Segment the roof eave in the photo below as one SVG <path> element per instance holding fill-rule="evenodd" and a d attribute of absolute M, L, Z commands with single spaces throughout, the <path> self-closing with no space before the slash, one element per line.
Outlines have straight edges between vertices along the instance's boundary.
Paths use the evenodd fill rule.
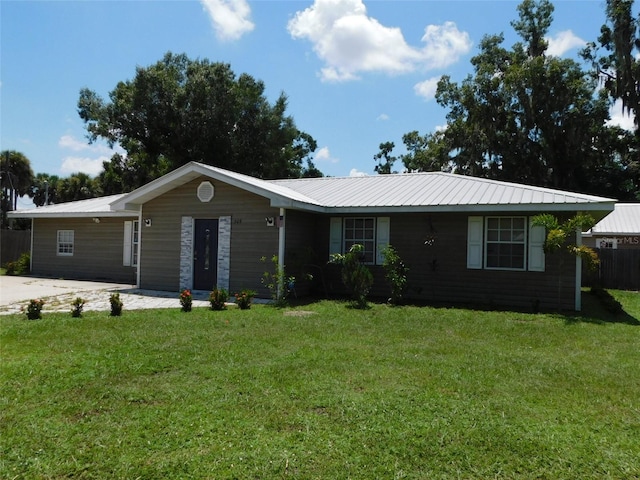
<path fill-rule="evenodd" d="M 583 212 L 598 213 L 598 217 L 603 216 L 613 210 L 614 202 L 602 203 L 553 204 L 485 204 L 463 205 L 429 205 L 407 206 L 329 206 L 324 209 L 325 213 L 345 214 L 392 213 L 469 213 L 492 212 L 500 213 L 519 212 L 530 212 L 534 213 L 547 212 Z"/>
<path fill-rule="evenodd" d="M 18 211 L 8 212 L 8 218 L 30 218 L 34 219 L 43 218 L 106 218 L 111 217 L 115 218 L 122 217 L 138 217 L 138 211 L 124 210 L 119 211 L 99 212 L 48 212 L 26 211 L 22 212 Z"/>

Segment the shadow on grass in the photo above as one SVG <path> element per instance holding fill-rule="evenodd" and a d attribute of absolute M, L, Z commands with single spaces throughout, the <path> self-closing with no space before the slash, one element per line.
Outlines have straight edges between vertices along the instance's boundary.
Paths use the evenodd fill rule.
<path fill-rule="evenodd" d="M 640 326 L 640 320 L 624 310 L 624 304 L 619 311 L 613 312 L 609 306 L 611 301 L 607 298 L 603 301 L 602 297 L 587 291 L 583 291 L 582 298 L 582 311 L 564 315 L 569 323 L 583 322 L 600 324 L 611 323 L 618 323 L 636 326 Z"/>
<path fill-rule="evenodd" d="M 593 294 L 584 289 L 582 296 L 583 307 L 581 312 L 559 311 L 547 310 L 538 312 L 525 308 L 502 307 L 488 304 L 467 304 L 443 302 L 425 302 L 407 301 L 403 306 L 424 307 L 443 309 L 457 308 L 489 312 L 509 312 L 529 314 L 549 314 L 563 320 L 567 323 L 577 323 L 582 322 L 596 324 L 618 323 L 636 326 L 640 326 L 640 319 L 625 311 L 623 305 L 621 310 L 616 313 L 607 310 L 606 305 L 610 305 L 608 300 L 603 301 L 602 297 Z M 310 305 L 327 299 L 319 297 L 305 297 L 289 300 L 289 306 L 296 307 Z M 335 296 L 328 299 L 340 302 L 348 309 L 356 309 L 349 297 Z M 389 304 L 382 298 L 372 298 L 367 309 L 376 304 Z"/>

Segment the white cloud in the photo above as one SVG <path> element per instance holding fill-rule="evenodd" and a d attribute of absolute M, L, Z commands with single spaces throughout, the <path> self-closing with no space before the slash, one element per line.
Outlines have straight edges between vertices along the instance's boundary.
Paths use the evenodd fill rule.
<path fill-rule="evenodd" d="M 377 118 L 378 121 L 388 121 L 390 118 L 388 114 L 382 113 Z"/>
<path fill-rule="evenodd" d="M 423 97 L 426 101 L 433 99 L 435 95 L 437 89 L 437 85 L 441 77 L 433 77 L 415 85 L 414 86 L 414 91 L 418 96 Z"/>
<path fill-rule="evenodd" d="M 332 157 L 328 147 L 327 148 L 326 146 L 319 149 L 315 156 L 315 161 L 334 163 L 338 163 L 339 159 Z"/>
<path fill-rule="evenodd" d="M 103 161 L 109 161 L 109 157 L 92 158 L 86 157 L 76 157 L 70 156 L 64 158 L 61 167 L 61 173 L 66 174 L 71 174 L 80 172 L 85 173 L 91 176 L 96 176 L 100 174 L 103 169 Z"/>
<path fill-rule="evenodd" d="M 60 170 L 61 174 L 70 174 L 80 172 L 93 176 L 100 174 L 103 169 L 103 161 L 109 161 L 112 155 L 116 153 L 125 154 L 124 150 L 118 146 L 113 149 L 104 144 L 97 143 L 89 144 L 84 141 L 79 140 L 71 135 L 64 135 L 58 140 L 58 145 L 61 149 L 70 151 L 75 153 L 75 155 L 68 155 L 63 157 L 62 164 Z"/>
<path fill-rule="evenodd" d="M 254 23 L 250 20 L 251 10 L 246 0 L 201 0 L 202 5 L 209 16 L 217 36 L 220 40 L 227 41 L 237 40 L 245 34 L 253 30 L 255 27 Z"/>
<path fill-rule="evenodd" d="M 79 151 L 91 151 L 96 153 L 107 154 L 113 151 L 105 145 L 95 144 L 89 144 L 85 142 L 81 141 L 70 135 L 63 135 L 59 140 L 58 145 L 62 148 L 67 149 L 78 152 Z"/>
<path fill-rule="evenodd" d="M 443 124 L 445 125 L 437 125 L 434 127 L 434 131 L 437 132 L 442 132 L 448 129 L 448 124 Z"/>
<path fill-rule="evenodd" d="M 570 30 L 558 32 L 554 37 L 547 37 L 546 39 L 548 43 L 547 54 L 553 56 L 559 57 L 568 51 L 575 48 L 583 47 L 586 45 L 586 41 L 577 36 Z"/>
<path fill-rule="evenodd" d="M 635 131 L 634 118 L 633 116 L 628 114 L 623 108 L 621 100 L 617 100 L 614 104 L 610 109 L 610 120 L 605 123 L 608 125 L 618 126 L 631 132 Z"/>
<path fill-rule="evenodd" d="M 352 168 L 350 171 L 349 176 L 352 177 L 356 177 L 369 176 L 364 172 L 360 171 L 355 168 Z"/>
<path fill-rule="evenodd" d="M 319 73 L 323 81 L 335 82 L 356 80 L 362 72 L 381 72 L 389 74 L 400 74 L 413 71 L 417 68 L 441 68 L 456 62 L 460 55 L 470 51 L 471 42 L 467 33 L 459 31 L 453 22 L 446 22 L 443 26 L 430 25 L 425 28 L 425 34 L 422 39 L 425 44 L 424 48 L 417 48 L 407 44 L 400 28 L 384 26 L 377 20 L 367 15 L 366 8 L 362 0 L 315 0 L 312 6 L 302 11 L 298 11 L 288 24 L 288 31 L 294 39 L 308 39 L 313 45 L 314 52 L 326 64 Z"/>
<path fill-rule="evenodd" d="M 425 34 L 421 40 L 427 44 L 422 51 L 427 68 L 433 69 L 446 67 L 457 61 L 461 55 L 467 53 L 471 48 L 472 43 L 467 32 L 460 32 L 454 22 L 449 21 L 441 25 L 430 25 L 425 28 Z"/>

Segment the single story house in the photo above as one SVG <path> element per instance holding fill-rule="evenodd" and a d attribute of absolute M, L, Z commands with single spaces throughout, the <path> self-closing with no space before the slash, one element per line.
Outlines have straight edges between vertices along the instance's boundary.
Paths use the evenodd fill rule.
<path fill-rule="evenodd" d="M 593 248 L 610 249 L 640 249 L 640 203 L 616 203 L 614 210 L 597 223 L 591 230 L 583 233 L 584 240 L 584 244 Z"/>
<path fill-rule="evenodd" d="M 266 181 L 193 161 L 130 193 L 12 212 L 11 217 L 32 219 L 31 261 L 33 274 L 56 277 L 79 278 L 136 283 L 140 288 L 171 291 L 183 289 L 210 290 L 217 286 L 234 293 L 244 288 L 257 290 L 259 296 L 269 296 L 261 281 L 264 271 L 274 270 L 270 260 L 275 254 L 288 273 L 296 278 L 295 295 L 311 293 L 345 294 L 338 267 L 327 263 L 331 254 L 347 251 L 355 242 L 364 245 L 364 259 L 374 274 L 373 296 L 388 297 L 390 290 L 384 277 L 382 248 L 391 243 L 409 268 L 407 297 L 418 301 L 486 304 L 496 306 L 580 309 L 581 262 L 567 254 L 544 255 L 545 229 L 531 225 L 532 216 L 545 212 L 564 218 L 583 211 L 600 219 L 614 209 L 613 199 L 439 172 L 349 177 L 333 177 Z"/>

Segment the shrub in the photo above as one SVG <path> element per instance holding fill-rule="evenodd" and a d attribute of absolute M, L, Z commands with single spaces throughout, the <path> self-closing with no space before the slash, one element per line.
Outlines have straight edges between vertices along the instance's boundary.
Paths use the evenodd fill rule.
<path fill-rule="evenodd" d="M 369 269 L 362 263 L 362 254 L 364 250 L 363 246 L 359 244 L 353 244 L 347 254 L 332 254 L 330 262 L 341 266 L 341 272 L 343 284 L 351 291 L 355 307 L 363 309 L 367 307 L 367 296 L 373 283 L 373 276 Z"/>
<path fill-rule="evenodd" d="M 123 306 L 123 302 L 121 301 L 119 293 L 113 293 L 110 297 L 110 302 L 111 310 L 110 315 L 113 316 L 120 316 L 122 312 Z"/>
<path fill-rule="evenodd" d="M 43 307 L 45 302 L 40 299 L 32 299 L 27 306 L 25 312 L 29 320 L 41 319 L 41 311 Z"/>
<path fill-rule="evenodd" d="M 184 289 L 180 294 L 180 298 L 181 310 L 184 312 L 190 312 L 192 309 L 192 303 L 193 299 L 191 291 L 188 289 Z"/>
<path fill-rule="evenodd" d="M 286 275 L 284 266 L 279 266 L 279 259 L 277 255 L 273 255 L 271 261 L 274 267 L 274 272 L 264 271 L 261 281 L 263 285 L 269 289 L 270 295 L 275 305 L 282 307 L 287 305 L 287 298 L 289 294 L 293 289 L 295 285 L 295 277 Z M 264 264 L 268 260 L 264 256 L 260 259 Z"/>
<path fill-rule="evenodd" d="M 241 292 L 235 294 L 235 302 L 240 309 L 250 309 L 253 297 L 255 296 L 256 292 L 252 290 L 243 289 Z"/>
<path fill-rule="evenodd" d="M 383 266 L 385 273 L 385 277 L 391 286 L 391 297 L 389 301 L 392 305 L 396 305 L 400 304 L 407 287 L 407 273 L 409 269 L 407 268 L 395 249 L 392 245 L 388 245 L 383 249 L 382 253 L 384 257 Z"/>
<path fill-rule="evenodd" d="M 72 317 L 77 318 L 81 317 L 84 304 L 85 304 L 85 300 L 80 297 L 78 297 L 71 303 L 72 307 L 73 307 L 71 311 Z"/>
<path fill-rule="evenodd" d="M 225 289 L 221 288 L 216 288 L 210 293 L 209 300 L 211 306 L 211 310 L 220 311 L 226 309 L 226 303 L 229 298 L 229 294 Z"/>
<path fill-rule="evenodd" d="M 18 260 L 11 262 L 7 262 L 4 266 L 6 271 L 6 275 L 22 275 L 30 273 L 30 253 L 22 253 Z"/>

